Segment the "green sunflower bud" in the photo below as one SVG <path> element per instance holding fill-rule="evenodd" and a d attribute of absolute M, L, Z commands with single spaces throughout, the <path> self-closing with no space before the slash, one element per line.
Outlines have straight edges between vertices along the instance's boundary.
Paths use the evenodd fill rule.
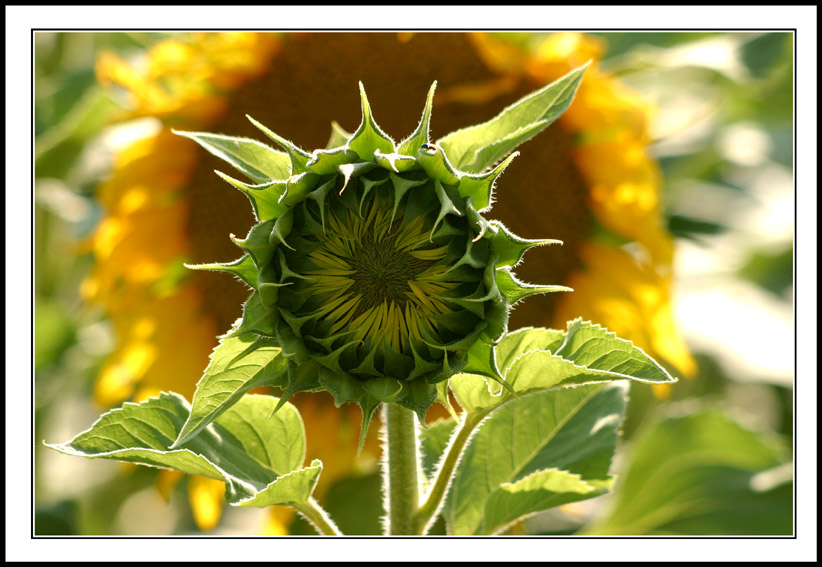
<path fill-rule="evenodd" d="M 235 262 L 190 267 L 232 272 L 254 289 L 232 334 L 253 333 L 277 339 L 288 362 L 285 392 L 281 403 L 299 391 L 328 390 L 339 404 L 355 402 L 363 409 L 363 436 L 375 408 L 382 402 L 396 403 L 415 411 L 421 419 L 438 395 L 437 385 L 463 369 L 502 381 L 490 349 L 507 331 L 508 312 L 513 304 L 530 294 L 568 290 L 561 286 L 531 286 L 518 281 L 510 270 L 530 247 L 555 241 L 527 241 L 512 234 L 499 222 L 486 220 L 479 212 L 490 207 L 494 183 L 517 153 L 482 173 L 468 173 L 455 168 L 442 146 L 430 142 L 428 132 L 435 84 L 431 87 L 419 126 L 413 134 L 398 145 L 375 123 L 364 89 L 360 83 L 363 119 L 352 135 L 335 126 L 331 139 L 334 147 L 307 153 L 250 118 L 254 124 L 286 151 L 282 154 L 251 140 L 221 138 L 219 145 L 207 134 L 185 134 L 247 174 L 278 170 L 275 166 L 252 168 L 248 163 L 286 160 L 290 176 L 251 186 L 220 173 L 224 179 L 250 196 L 258 221 L 245 240 L 233 240 L 247 254 Z M 478 352 L 491 357 L 478 365 L 469 362 Z M 230 149 L 233 142 L 244 151 Z"/>

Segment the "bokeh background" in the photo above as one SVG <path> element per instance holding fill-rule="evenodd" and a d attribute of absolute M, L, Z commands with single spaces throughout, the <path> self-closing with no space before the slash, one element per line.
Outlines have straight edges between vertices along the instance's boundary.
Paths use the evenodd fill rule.
<path fill-rule="evenodd" d="M 586 33 L 605 48 L 600 67 L 650 104 L 648 151 L 661 166 L 664 226 L 674 239 L 672 313 L 699 370 L 665 395 L 655 395 L 648 389 L 633 388 L 623 443 L 613 465 L 622 482 L 615 494 L 533 517 L 514 528 L 518 534 L 753 534 L 788 535 L 793 533 L 794 320 L 793 37 L 791 33 L 646 33 Z M 94 67 L 103 51 L 136 63 L 169 33 L 34 33 L 35 76 L 34 313 L 35 369 L 35 533 L 39 535 L 259 534 L 271 529 L 271 518 L 264 510 L 226 509 L 208 531 L 196 520 L 186 479 L 166 479 L 156 470 L 64 456 L 40 446 L 40 441 L 64 442 L 89 426 L 103 410 L 94 385 L 117 343 L 116 330 L 100 305 L 86 301 L 80 291 L 94 266 L 90 240 L 105 214 L 98 188 L 111 174 L 117 156 L 152 124 L 144 120 L 121 122 L 124 99 L 118 90 L 100 86 Z M 352 507 L 350 502 L 366 500 L 375 486 L 373 472 L 365 467 L 336 482 L 325 495 L 331 512 L 348 518 L 352 534 L 372 528 L 365 517 L 379 511 Z M 506 34 L 512 44 L 538 43 L 544 34 Z M 311 533 L 303 524 L 283 518 L 290 533 Z"/>

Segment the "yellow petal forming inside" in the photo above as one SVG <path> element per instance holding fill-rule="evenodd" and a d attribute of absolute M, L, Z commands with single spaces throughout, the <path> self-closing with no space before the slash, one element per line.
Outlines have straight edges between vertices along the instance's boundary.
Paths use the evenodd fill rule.
<path fill-rule="evenodd" d="M 144 65 L 131 64 L 108 52 L 98 57 L 96 70 L 101 83 L 123 87 L 129 97 L 129 117 L 152 116 L 164 121 L 160 134 L 137 142 L 119 156 L 110 179 L 97 191 L 106 213 L 91 242 L 97 264 L 83 286 L 84 296 L 103 305 L 114 325 L 119 344 L 96 381 L 96 401 L 110 407 L 130 397 L 141 399 L 162 390 L 176 390 L 190 398 L 221 329 L 207 297 L 206 275 L 180 275 L 179 267 L 192 252 L 192 198 L 219 198 L 215 192 L 203 194 L 200 182 L 186 192 L 193 178 L 203 179 L 197 166 L 205 153 L 188 140 L 170 134 L 170 127 L 207 131 L 225 117 L 249 113 L 264 121 L 249 106 L 248 81 L 272 78 L 271 69 L 279 69 L 290 95 L 328 101 L 344 79 L 354 84 L 373 49 L 361 54 L 356 34 L 293 34 L 285 38 L 265 33 L 198 33 L 165 40 L 153 46 Z M 561 254 L 574 254 L 560 271 L 563 278 L 523 276 L 570 286 L 576 291 L 559 297 L 551 319 L 527 323 L 564 328 L 566 320 L 581 316 L 605 326 L 676 366 L 685 377 L 694 374 L 696 368 L 674 324 L 670 303 L 672 241 L 662 225 L 659 170 L 647 151 L 650 106 L 594 65 L 587 71 L 572 106 L 541 138 L 565 132 L 556 154 L 576 170 L 583 195 L 566 203 L 517 205 L 522 217 L 535 217 L 533 233 L 510 227 L 527 238 L 538 238 L 555 222 L 580 223 L 581 245 L 548 231 L 567 242 Z M 469 34 L 471 49 L 437 50 L 437 38 L 467 34 L 413 34 L 362 34 L 390 51 L 403 49 L 414 55 L 403 70 L 389 71 L 389 97 L 367 82 L 375 109 L 391 108 L 390 103 L 406 95 L 404 84 L 426 90 L 434 78 L 440 80 L 432 127 L 442 136 L 446 123 L 461 127 L 472 123 L 469 113 L 485 109 L 489 118 L 516 96 L 552 81 L 590 59 L 600 59 L 605 48 L 600 40 L 578 33 L 550 34 L 526 50 L 488 34 Z M 319 495 L 338 478 L 353 471 L 360 415 L 349 415 L 349 408 L 334 409 L 329 395 L 294 396 L 307 428 L 307 459 L 320 458 L 325 463 Z M 648 258 L 645 264 L 620 249 L 588 242 L 585 206 L 601 226 L 640 245 Z M 212 512 L 222 506 L 223 490 L 191 489 L 199 526 L 205 530 L 217 523 Z M 528 203 L 539 191 L 562 192 L 555 179 L 531 181 L 528 186 L 511 186 L 510 182 L 529 173 L 510 171 L 500 183 L 500 191 L 509 191 Z M 435 314 L 440 307 L 423 299 L 438 295 L 436 274 L 420 275 L 410 293 L 421 308 Z M 318 288 L 345 296 L 345 268 L 329 256 L 327 277 L 318 278 Z M 295 113 L 294 102 L 280 101 L 266 89 L 261 103 L 272 115 Z M 274 507 L 267 533 L 283 533 L 292 516 L 286 508 Z M 362 323 L 370 326 L 404 318 L 374 309 Z M 411 132 L 393 131 L 396 110 L 380 112 L 380 123 L 397 136 Z M 302 114 L 306 135 L 319 136 L 319 118 Z M 436 57 L 448 64 L 439 71 L 454 77 L 428 76 L 434 62 L 422 59 Z M 346 42 L 354 51 L 327 52 L 328 38 Z M 375 435 L 366 440 L 365 459 L 379 454 Z M 400 109 L 416 121 L 418 107 Z M 241 98 L 244 106 L 226 112 Z M 519 166 L 528 169 L 526 151 Z M 215 506 L 195 504 L 211 498 Z M 413 326 L 417 318 L 404 317 Z M 240 132 L 226 126 L 225 133 Z"/>
<path fill-rule="evenodd" d="M 437 324 L 435 317 L 451 311 L 438 297 L 459 284 L 441 278 L 443 268 L 435 263 L 446 256 L 448 246 L 428 247 L 428 234 L 423 228 L 424 219 L 422 215 L 403 225 L 393 219 L 390 211 L 382 210 L 374 199 L 363 216 L 349 210 L 341 217 L 332 211 L 328 213 L 329 232 L 317 236 L 319 246 L 306 256 L 318 269 L 306 270 L 312 296 L 325 298 L 316 312 L 318 319 L 331 322 L 330 335 L 348 329 L 351 341 L 368 341 L 379 350 L 386 344 L 396 351 L 411 355 L 411 340 L 420 341 L 434 333 Z M 396 274 L 396 266 L 385 271 L 385 264 L 379 268 L 381 282 L 396 284 L 397 275 L 401 276 L 403 286 L 411 289 L 399 297 L 388 295 L 377 301 L 380 296 L 373 274 L 365 278 L 368 283 L 363 285 L 363 273 L 373 272 L 365 264 L 383 264 L 386 258 L 375 260 L 391 249 L 390 257 L 404 257 L 404 273 Z M 414 266 L 407 258 L 433 263 L 427 267 Z M 363 263 L 363 253 L 369 260 Z"/>

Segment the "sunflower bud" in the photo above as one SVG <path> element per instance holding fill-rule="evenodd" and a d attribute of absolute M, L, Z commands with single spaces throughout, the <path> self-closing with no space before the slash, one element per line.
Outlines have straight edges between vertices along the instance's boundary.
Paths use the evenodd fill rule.
<path fill-rule="evenodd" d="M 517 153 L 481 173 L 462 172 L 453 166 L 442 146 L 430 142 L 428 132 L 435 84 L 431 87 L 419 126 L 411 136 L 397 145 L 375 122 L 361 83 L 362 123 L 352 135 L 335 126 L 329 148 L 308 153 L 251 119 L 253 123 L 285 150 L 284 154 L 256 145 L 256 152 L 288 160 L 286 179 L 270 179 L 277 166 L 249 168 L 245 161 L 237 167 L 249 176 L 268 181 L 253 186 L 219 174 L 250 197 L 259 221 L 244 240 L 233 241 L 247 253 L 238 262 L 190 267 L 232 272 L 255 289 L 231 334 L 252 333 L 276 338 L 287 361 L 287 386 L 282 401 L 301 391 L 328 390 L 338 403 L 357 402 L 363 410 L 364 431 L 377 404 L 392 401 L 415 411 L 421 418 L 437 397 L 437 385 L 462 369 L 477 371 L 468 363 L 479 345 L 488 351 L 507 331 L 508 312 L 515 302 L 530 294 L 569 289 L 561 286 L 532 286 L 519 282 L 510 271 L 529 247 L 558 241 L 528 241 L 511 234 L 500 222 L 486 220 L 479 212 L 490 207 L 493 184 Z M 186 134 L 225 159 L 226 152 L 205 134 Z M 490 377 L 502 380 L 493 363 Z"/>

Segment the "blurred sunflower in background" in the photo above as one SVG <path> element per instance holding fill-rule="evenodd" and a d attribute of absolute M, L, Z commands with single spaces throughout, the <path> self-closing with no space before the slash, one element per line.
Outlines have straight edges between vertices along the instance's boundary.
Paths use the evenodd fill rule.
<path fill-rule="evenodd" d="M 118 154 L 109 178 L 96 191 L 104 214 L 90 240 L 95 265 L 83 284 L 84 299 L 102 305 L 113 326 L 117 344 L 100 371 L 93 390 L 96 402 L 106 408 L 173 390 L 190 398 L 217 339 L 239 315 L 248 291 L 242 284 L 219 274 L 185 271 L 181 264 L 232 259 L 236 252 L 227 234 L 244 235 L 254 222 L 246 200 L 212 173 L 219 162 L 186 139 L 171 134 L 171 128 L 256 137 L 246 113 L 306 149 L 325 147 L 334 120 L 351 132 L 359 122 L 356 80 L 364 82 L 376 116 L 385 130 L 399 136 L 415 129 L 419 103 L 433 80 L 439 81 L 432 124 L 433 138 L 466 125 L 486 120 L 515 100 L 591 59 L 598 61 L 605 47 L 599 39 L 580 34 L 354 33 L 199 33 L 174 36 L 154 44 L 140 61 L 124 60 L 109 51 L 96 58 L 96 75 L 104 86 L 119 87 L 126 98 L 120 119 L 153 118 L 155 129 Z M 595 64 L 588 70 L 573 105 L 554 126 L 532 141 L 500 183 L 494 215 L 527 239 L 547 234 L 564 241 L 564 246 L 535 249 L 519 273 L 527 281 L 549 281 L 573 287 L 574 293 L 537 297 L 512 313 L 511 328 L 534 325 L 564 328 L 566 321 L 579 316 L 604 325 L 667 363 L 678 375 L 693 376 L 696 367 L 676 328 L 670 303 L 673 246 L 662 217 L 659 168 L 648 152 L 650 107 Z M 360 459 L 355 459 L 359 419 L 349 407 L 334 408 L 331 397 L 315 394 L 295 399 L 307 427 L 308 458 L 322 458 L 324 488 L 352 473 L 372 471 L 379 450 L 373 433 Z M 191 477 L 188 491 L 197 526 L 208 531 L 220 521 L 223 483 Z M 286 508 L 273 511 L 266 533 L 285 533 L 292 518 Z M 165 486 L 176 482 L 172 473 L 163 473 Z"/>

